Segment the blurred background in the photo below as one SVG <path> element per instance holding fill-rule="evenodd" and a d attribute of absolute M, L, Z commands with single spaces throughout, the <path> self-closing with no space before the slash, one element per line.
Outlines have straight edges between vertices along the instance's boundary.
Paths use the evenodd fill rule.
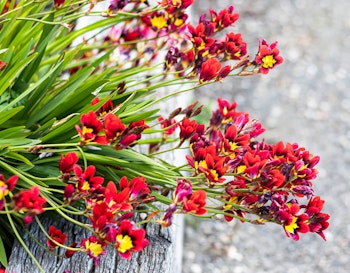
<path fill-rule="evenodd" d="M 243 78 L 233 77 L 211 86 L 209 90 L 201 89 L 196 96 L 204 104 L 215 109 L 218 96 L 238 103 L 238 111 L 248 111 L 251 117 L 261 121 L 266 130 L 263 136 L 269 144 L 281 140 L 285 142 L 298 143 L 308 149 L 312 154 L 321 156 L 321 160 L 318 166 L 319 174 L 314 184 L 316 194 L 326 201 L 324 212 L 331 215 L 330 226 L 325 232 L 326 242 L 317 234 L 302 234 L 299 242 L 286 237 L 282 227 L 272 224 L 257 226 L 248 224 L 186 219 L 182 273 L 259 273 L 263 272 L 276 273 L 327 273 L 331 272 L 340 273 L 350 272 L 350 183 L 349 179 L 350 161 L 350 17 L 350 1 L 342 0 L 335 1 L 297 0 L 264 1 L 248 0 L 197 0 L 193 12 L 195 19 L 210 8 L 218 11 L 233 4 L 241 16 L 232 31 L 236 33 L 241 32 L 244 40 L 248 43 L 248 52 L 252 57 L 256 54 L 258 47 L 258 38 L 265 38 L 269 44 L 277 40 L 284 63 L 273 70 L 269 74 Z"/>

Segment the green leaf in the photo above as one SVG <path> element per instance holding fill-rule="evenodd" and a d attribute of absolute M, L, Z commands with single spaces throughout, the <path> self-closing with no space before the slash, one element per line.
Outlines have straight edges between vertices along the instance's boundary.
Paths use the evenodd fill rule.
<path fill-rule="evenodd" d="M 7 267 L 7 257 L 5 247 L 2 240 L 1 235 L 0 237 L 0 263 L 5 267 Z"/>
<path fill-rule="evenodd" d="M 29 132 L 25 130 L 24 131 L 25 127 L 23 126 L 17 126 L 19 127 L 14 127 L 3 130 L 0 131 L 0 139 L 9 138 L 14 135 L 16 135 L 16 137 L 24 137 L 29 135 Z"/>
<path fill-rule="evenodd" d="M 38 140 L 31 139 L 25 138 L 9 138 L 7 139 L 0 139 L 0 149 L 5 146 L 5 147 L 10 146 L 31 145 L 36 145 L 40 143 L 42 141 Z"/>
<path fill-rule="evenodd" d="M 4 76 L 3 74 L 1 78 L 0 95 L 2 95 L 3 94 L 5 90 L 11 86 L 13 83 L 14 85 L 15 80 L 23 69 L 35 58 L 36 58 L 37 54 L 34 54 L 29 57 L 24 59 L 23 59 L 10 68 Z"/>
<path fill-rule="evenodd" d="M 0 108 L 0 114 L 1 112 L 0 119 L 0 125 L 7 121 L 8 120 L 12 117 L 14 116 L 25 107 L 21 106 L 18 106 L 20 107 L 13 108 L 6 111 L 4 111 L 4 108 Z"/>
<path fill-rule="evenodd" d="M 6 157 L 8 157 L 19 161 L 24 163 L 29 166 L 34 166 L 31 161 L 24 156 L 20 154 L 13 152 L 8 152 L 6 155 Z"/>
<path fill-rule="evenodd" d="M 26 68 L 21 74 L 21 78 L 24 82 L 28 82 L 32 76 L 37 70 L 43 58 L 45 51 L 47 45 L 51 38 L 53 34 L 52 30 L 55 29 L 53 25 L 46 24 L 43 28 L 40 39 L 36 45 L 34 51 L 38 53 L 38 57 L 29 65 Z M 46 20 L 52 22 L 54 18 L 54 14 L 52 13 L 51 13 Z"/>

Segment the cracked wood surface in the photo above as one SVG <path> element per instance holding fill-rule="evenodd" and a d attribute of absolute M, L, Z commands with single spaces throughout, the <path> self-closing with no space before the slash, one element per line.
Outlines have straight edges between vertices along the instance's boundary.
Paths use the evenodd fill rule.
<path fill-rule="evenodd" d="M 68 270 L 72 273 L 120 273 L 124 272 L 133 273 L 149 273 L 158 272 L 171 273 L 180 272 L 180 267 L 177 247 L 181 240 L 181 234 L 179 235 L 179 230 L 182 224 L 178 223 L 169 228 L 164 228 L 157 224 L 149 223 L 145 226 L 150 245 L 141 252 L 134 253 L 131 260 L 126 260 L 120 257 L 117 252 L 111 247 L 107 248 L 107 254 L 102 257 L 99 265 L 95 267 L 93 260 L 89 258 L 87 254 L 83 253 L 76 253 L 72 258 L 68 259 L 56 257 L 44 250 L 26 233 L 23 240 L 41 265 L 45 272 L 56 273 L 62 273 Z M 20 243 L 16 242 L 11 255 L 7 269 L 7 272 L 14 273 L 40 273 L 40 271 Z M 86 230 L 66 221 L 62 220 L 54 222 L 50 219 L 42 217 L 41 221 L 46 229 L 52 224 L 68 233 L 69 240 L 67 244 L 74 242 L 80 242 L 82 238 L 91 236 Z M 35 238 L 41 238 L 40 242 L 45 245 L 45 237 L 37 224 L 31 224 L 30 231 Z M 64 250 L 60 250 L 57 254 L 62 254 Z"/>

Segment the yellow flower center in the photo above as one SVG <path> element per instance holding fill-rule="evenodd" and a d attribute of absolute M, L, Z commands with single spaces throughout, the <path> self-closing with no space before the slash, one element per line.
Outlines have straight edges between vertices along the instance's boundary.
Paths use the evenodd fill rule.
<path fill-rule="evenodd" d="M 289 225 L 285 226 L 285 230 L 290 233 L 293 234 L 294 234 L 295 228 L 296 230 L 299 226 L 298 227 L 297 222 L 298 218 L 294 216 L 293 215 L 292 221 Z"/>
<path fill-rule="evenodd" d="M 238 197 L 236 196 L 232 196 L 228 201 L 229 203 L 227 203 L 222 207 L 226 210 L 227 210 L 231 208 L 232 208 L 233 205 L 232 204 L 228 204 L 231 203 L 237 204 L 238 202 Z"/>
<path fill-rule="evenodd" d="M 119 246 L 117 250 L 122 253 L 124 253 L 133 248 L 132 239 L 127 235 L 120 234 L 118 235 L 117 235 L 116 239 L 119 244 Z"/>
<path fill-rule="evenodd" d="M 199 167 L 201 167 L 205 169 L 209 168 L 208 167 L 207 164 L 205 160 L 200 160 L 202 161 L 197 162 L 199 161 L 195 161 L 194 166 L 195 164 L 195 168 L 197 171 Z"/>
<path fill-rule="evenodd" d="M 162 16 L 156 16 L 151 18 L 151 22 L 152 26 L 157 27 L 158 30 L 162 29 L 162 28 L 167 26 L 167 22 L 164 16 L 160 15 Z"/>
<path fill-rule="evenodd" d="M 82 188 L 82 189 L 87 191 L 88 190 L 90 189 L 90 185 L 89 182 L 85 181 L 84 182 Z"/>
<path fill-rule="evenodd" d="M 82 134 L 84 135 L 88 133 L 93 133 L 93 129 L 91 128 L 89 128 L 85 126 L 82 128 Z"/>
<path fill-rule="evenodd" d="M 276 62 L 276 61 L 273 57 L 273 55 L 268 55 L 262 58 L 263 64 L 262 66 L 265 68 L 272 68 Z"/>
<path fill-rule="evenodd" d="M 89 240 L 87 241 L 86 241 L 85 245 L 86 249 L 91 251 L 92 252 L 94 257 L 97 257 L 104 252 L 103 251 L 102 245 L 96 242 L 90 242 Z"/>
<path fill-rule="evenodd" d="M 7 195 L 9 191 L 8 192 L 7 186 L 4 182 L 0 180 L 0 200 L 4 198 L 4 196 L 6 196 Z"/>

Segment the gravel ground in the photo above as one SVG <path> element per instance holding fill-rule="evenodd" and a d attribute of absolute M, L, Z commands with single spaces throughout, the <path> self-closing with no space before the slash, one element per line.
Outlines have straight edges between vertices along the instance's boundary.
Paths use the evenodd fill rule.
<path fill-rule="evenodd" d="M 331 214 L 330 227 L 325 233 L 327 241 L 314 234 L 302 234 L 300 241 L 296 242 L 285 236 L 283 229 L 279 226 L 271 224 L 256 226 L 250 224 L 232 223 L 228 224 L 216 221 L 202 221 L 188 219 L 185 231 L 183 269 L 182 273 L 238 273 L 243 272 L 296 273 L 300 272 L 309 273 L 341 273 L 350 272 L 350 214 L 350 187 L 348 169 L 350 165 L 350 94 L 348 89 L 350 81 L 349 73 L 350 69 L 350 1 L 344 0 L 333 1 L 299 0 L 264 1 L 246 0 L 226 1 L 196 0 L 195 14 L 206 11 L 208 7 L 218 10 L 233 4 L 241 16 L 233 32 L 241 31 L 249 46 L 248 50 L 252 56 L 257 52 L 257 38 L 265 38 L 268 42 L 279 41 L 279 48 L 286 62 L 265 76 L 227 79 L 223 84 L 217 84 L 208 90 L 199 90 L 202 103 L 216 107 L 216 95 L 238 103 L 239 110 L 246 111 L 253 117 L 259 119 L 267 130 L 263 137 L 270 143 L 282 140 L 286 142 L 296 142 L 310 150 L 313 154 L 322 156 L 318 166 L 319 175 L 314 184 L 316 194 L 326 201 L 324 212 Z"/>

